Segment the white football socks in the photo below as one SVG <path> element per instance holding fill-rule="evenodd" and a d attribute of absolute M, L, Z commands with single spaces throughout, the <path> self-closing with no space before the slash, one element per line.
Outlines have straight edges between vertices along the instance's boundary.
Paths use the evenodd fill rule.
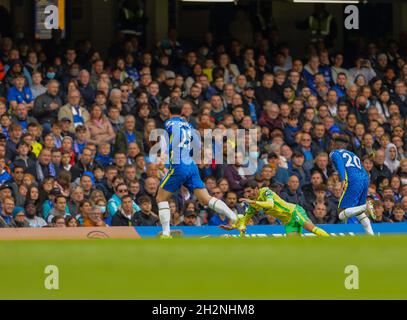
<path fill-rule="evenodd" d="M 352 217 L 357 216 L 361 214 L 366 211 L 366 205 L 356 207 L 348 208 L 342 211 L 339 216 L 340 220 L 343 220 L 348 219 Z"/>
<path fill-rule="evenodd" d="M 158 203 L 159 214 L 159 218 L 162 226 L 164 236 L 169 236 L 171 235 L 170 230 L 170 222 L 171 216 L 170 211 L 169 204 L 166 200 L 165 202 L 162 202 Z"/>
<path fill-rule="evenodd" d="M 237 220 L 237 216 L 223 201 L 213 197 L 210 200 L 208 205 L 210 209 L 211 209 L 217 212 L 217 213 L 226 215 L 232 222 L 236 222 Z"/>
<path fill-rule="evenodd" d="M 372 228 L 371 223 L 369 219 L 365 213 L 362 214 L 357 216 L 357 218 L 362 225 L 365 230 L 365 232 L 369 235 L 374 235 L 373 229 Z"/>

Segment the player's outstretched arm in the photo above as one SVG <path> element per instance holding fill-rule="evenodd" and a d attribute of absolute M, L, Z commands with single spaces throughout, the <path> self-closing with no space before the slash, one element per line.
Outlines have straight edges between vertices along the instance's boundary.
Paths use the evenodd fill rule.
<path fill-rule="evenodd" d="M 249 205 L 254 205 L 257 203 L 255 202 L 257 201 L 244 198 L 242 198 L 238 200 L 240 201 L 238 202 L 243 202 Z"/>
<path fill-rule="evenodd" d="M 246 211 L 246 215 L 238 215 L 238 218 L 236 222 L 231 224 L 232 225 L 223 225 L 219 227 L 221 228 L 228 231 L 235 230 L 237 230 L 236 229 L 240 231 L 240 236 L 243 238 L 246 232 L 246 228 L 247 224 L 256 212 L 256 210 L 252 204 L 256 203 L 255 202 L 254 200 L 247 199 L 243 199 L 243 198 L 238 201 L 243 202 L 244 202 L 250 205 L 249 206 Z"/>
<path fill-rule="evenodd" d="M 314 225 L 312 222 L 308 221 L 304 223 L 304 229 L 305 229 L 310 232 L 313 233 L 318 236 L 323 237 L 330 237 L 330 235 L 324 230 Z"/>
<path fill-rule="evenodd" d="M 229 225 L 223 225 L 219 226 L 221 229 L 229 231 L 235 230 L 239 230 L 240 232 L 240 236 L 242 237 L 245 235 L 246 231 L 246 224 L 247 226 L 246 217 L 248 215 L 238 215 L 238 219 L 236 222 Z M 252 216 L 250 216 L 249 221 L 251 217 Z"/>
<path fill-rule="evenodd" d="M 253 207 L 257 209 L 270 209 L 274 208 L 274 200 L 270 198 L 271 199 L 267 199 L 267 201 L 257 201 L 244 198 L 242 198 L 238 201 L 246 203 Z"/>

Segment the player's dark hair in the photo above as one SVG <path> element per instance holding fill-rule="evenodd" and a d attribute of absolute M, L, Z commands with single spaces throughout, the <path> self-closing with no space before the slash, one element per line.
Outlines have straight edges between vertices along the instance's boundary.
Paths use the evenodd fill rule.
<path fill-rule="evenodd" d="M 180 115 L 181 113 L 181 107 L 178 105 L 174 103 L 170 103 L 169 107 L 171 115 Z"/>
<path fill-rule="evenodd" d="M 258 188 L 258 183 L 254 180 L 250 180 L 246 182 L 244 186 L 245 190 L 247 188 L 251 188 L 253 189 Z"/>
<path fill-rule="evenodd" d="M 332 140 L 337 143 L 349 144 L 350 142 L 349 138 L 347 137 L 349 136 L 344 135 L 340 135 L 336 137 Z"/>

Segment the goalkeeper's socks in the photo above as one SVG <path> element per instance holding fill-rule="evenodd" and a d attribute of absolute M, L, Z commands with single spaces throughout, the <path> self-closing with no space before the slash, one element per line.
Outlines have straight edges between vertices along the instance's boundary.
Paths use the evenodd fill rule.
<path fill-rule="evenodd" d="M 316 227 L 312 230 L 312 234 L 313 233 L 321 237 L 330 237 L 330 236 L 327 232 L 322 229 L 318 227 Z"/>
<path fill-rule="evenodd" d="M 355 216 L 357 216 L 365 212 L 366 210 L 366 205 L 356 207 L 348 208 L 342 211 L 339 215 L 340 220 L 345 220 Z"/>
<path fill-rule="evenodd" d="M 215 211 L 219 214 L 222 214 L 226 215 L 234 224 L 237 220 L 237 216 L 223 201 L 218 199 L 214 197 L 213 196 L 210 200 L 208 205 L 210 209 L 214 210 Z"/>
<path fill-rule="evenodd" d="M 374 235 L 374 232 L 372 228 L 371 223 L 369 219 L 366 214 L 362 214 L 362 215 L 357 216 L 357 218 L 362 225 L 365 231 L 368 235 Z"/>
<path fill-rule="evenodd" d="M 171 216 L 170 211 L 169 204 L 166 200 L 166 202 L 162 202 L 158 203 L 159 214 L 159 218 L 163 229 L 163 236 L 169 236 L 171 235 L 170 230 L 170 222 Z"/>

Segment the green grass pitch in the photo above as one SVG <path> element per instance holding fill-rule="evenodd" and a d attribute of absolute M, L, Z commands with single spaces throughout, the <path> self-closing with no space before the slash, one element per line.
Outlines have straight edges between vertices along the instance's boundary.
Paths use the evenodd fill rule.
<path fill-rule="evenodd" d="M 36 241 L 0 242 L 0 299 L 248 299 L 407 299 L 407 236 L 384 236 L 379 237 L 291 238 L 226 239 L 218 238 L 203 239 L 143 240 Z M 44 286 L 46 275 L 43 271 L 47 265 L 56 265 L 59 270 L 59 290 L 49 291 Z M 356 265 L 359 271 L 359 290 L 347 290 L 344 284 L 346 276 L 345 267 L 349 265 Z"/>

